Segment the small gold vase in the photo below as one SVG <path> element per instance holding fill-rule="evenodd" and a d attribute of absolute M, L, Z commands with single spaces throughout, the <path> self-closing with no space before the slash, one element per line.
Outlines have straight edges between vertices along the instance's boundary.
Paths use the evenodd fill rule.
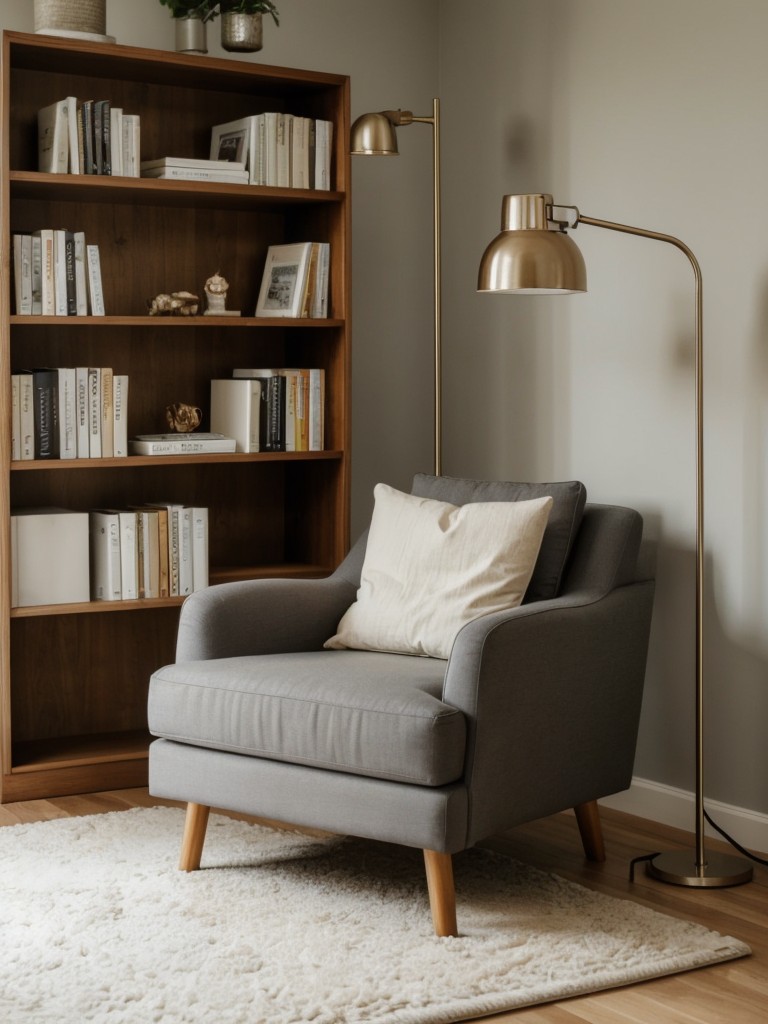
<path fill-rule="evenodd" d="M 261 50 L 263 45 L 263 26 L 261 13 L 246 14 L 240 13 L 221 13 L 221 44 L 224 49 L 231 52 L 255 52 Z"/>
<path fill-rule="evenodd" d="M 174 19 L 175 29 L 175 47 L 177 52 L 207 54 L 206 24 L 200 17 L 183 17 Z"/>

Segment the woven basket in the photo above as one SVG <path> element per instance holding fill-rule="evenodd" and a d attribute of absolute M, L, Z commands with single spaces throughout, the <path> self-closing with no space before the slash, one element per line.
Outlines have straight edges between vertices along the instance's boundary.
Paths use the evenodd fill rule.
<path fill-rule="evenodd" d="M 34 31 L 43 33 L 56 30 L 81 32 L 102 35 L 106 33 L 106 0 L 34 0 Z"/>

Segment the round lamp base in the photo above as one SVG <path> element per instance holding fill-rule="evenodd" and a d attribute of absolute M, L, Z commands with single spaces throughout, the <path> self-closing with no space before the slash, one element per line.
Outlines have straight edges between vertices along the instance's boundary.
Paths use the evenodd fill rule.
<path fill-rule="evenodd" d="M 749 882 L 753 876 L 753 868 L 749 863 L 737 857 L 716 853 L 708 853 L 703 867 L 697 867 L 695 853 L 691 851 L 676 851 L 659 854 L 647 863 L 647 874 L 661 881 L 682 886 L 719 888 L 739 885 Z"/>

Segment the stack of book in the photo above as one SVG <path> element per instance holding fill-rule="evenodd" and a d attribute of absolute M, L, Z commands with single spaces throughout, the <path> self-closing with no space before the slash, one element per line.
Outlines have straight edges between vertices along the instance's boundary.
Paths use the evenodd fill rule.
<path fill-rule="evenodd" d="M 250 184 L 279 187 L 330 190 L 331 186 L 333 123 L 326 120 L 314 119 L 282 112 L 266 112 L 214 126 L 212 130 L 211 158 L 243 160 L 247 166 Z"/>
<path fill-rule="evenodd" d="M 230 161 L 222 159 L 201 159 L 174 157 L 165 157 L 141 162 L 141 177 L 163 179 L 219 182 L 227 183 L 248 184 L 249 178 L 244 162 Z"/>
<path fill-rule="evenodd" d="M 30 234 L 13 234 L 13 247 L 15 310 L 18 315 L 66 316 L 71 315 L 105 315 L 99 248 L 97 244 L 86 244 L 84 232 L 61 229 L 41 229 Z"/>
<path fill-rule="evenodd" d="M 138 435 L 129 442 L 130 450 L 133 455 L 162 456 L 180 456 L 187 455 L 232 453 L 236 451 L 236 440 L 221 433 L 190 432 L 192 433 L 167 433 Z"/>
<path fill-rule="evenodd" d="M 69 96 L 38 111 L 38 169 L 42 172 L 105 175 L 139 176 L 140 155 L 140 115 L 124 113 L 122 108 L 114 107 L 109 100 L 79 100 L 73 96 Z"/>
<path fill-rule="evenodd" d="M 124 457 L 128 454 L 127 425 L 128 375 L 114 374 L 112 368 L 77 367 L 73 368 L 44 368 L 14 372 L 12 376 L 12 460 Z"/>
<path fill-rule="evenodd" d="M 325 392 L 325 372 L 322 368 L 296 369 L 234 369 L 232 379 L 215 379 L 211 381 L 211 429 L 235 437 L 238 452 L 283 451 L 319 451 L 324 449 Z"/>
<path fill-rule="evenodd" d="M 89 514 L 90 580 L 90 595 L 93 600 L 126 600 L 185 596 L 208 585 L 208 509 L 167 502 L 154 502 L 124 510 L 108 509 L 93 510 Z"/>

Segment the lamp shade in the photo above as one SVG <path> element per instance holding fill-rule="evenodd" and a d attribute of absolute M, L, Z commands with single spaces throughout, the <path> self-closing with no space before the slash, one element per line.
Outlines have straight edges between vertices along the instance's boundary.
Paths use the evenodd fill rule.
<path fill-rule="evenodd" d="M 548 294 L 563 294 L 586 291 L 586 268 L 580 249 L 564 231 L 550 229 L 547 212 L 552 205 L 552 196 L 540 195 L 506 195 L 502 207 L 502 230 L 487 247 L 481 261 L 478 280 L 478 291 L 484 292 Z"/>
<path fill-rule="evenodd" d="M 366 113 L 356 119 L 350 130 L 350 146 L 352 155 L 398 155 L 398 145 L 395 127 L 391 120 L 383 113 Z"/>

